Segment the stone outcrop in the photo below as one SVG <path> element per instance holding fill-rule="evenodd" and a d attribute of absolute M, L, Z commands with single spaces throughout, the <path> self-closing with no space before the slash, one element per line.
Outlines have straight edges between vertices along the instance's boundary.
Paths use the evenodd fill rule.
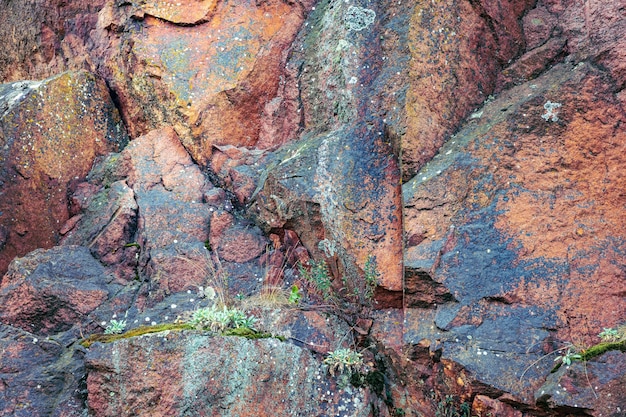
<path fill-rule="evenodd" d="M 511 416 L 620 416 L 626 410 L 623 341 L 598 350 L 599 332 L 617 331 L 609 340 L 625 339 L 624 184 L 626 21 L 620 2 L 569 0 L 477 0 L 345 2 L 328 0 L 296 2 L 145 1 L 48 4 L 35 0 L 19 8 L 15 2 L 2 3 L 0 86 L 0 138 L 3 142 L 0 253 L 11 264 L 0 283 L 0 413 L 10 415 L 196 415 Z M 255 326 L 275 337 L 254 340 L 180 328 L 196 309 L 216 303 L 239 307 L 257 318 Z M 79 345 L 82 338 L 100 332 L 117 319 L 137 333 L 140 325 L 180 326 L 148 335 L 129 333 L 114 342 Z M 332 374 L 322 360 L 341 346 L 361 353 L 363 362 L 352 379 Z"/>
<path fill-rule="evenodd" d="M 39 247 L 49 248 L 59 242 L 61 227 L 69 217 L 67 195 L 73 183 L 87 175 L 96 157 L 119 149 L 125 145 L 128 139 L 118 113 L 110 97 L 104 81 L 86 72 L 69 72 L 41 81 L 26 81 L 0 85 L 0 145 L 2 149 L 0 160 L 0 183 L 2 187 L 0 198 L 0 272 L 6 272 L 9 262 L 16 256 L 21 256 Z"/>
<path fill-rule="evenodd" d="M 463 128 L 439 150 L 439 154 L 403 187 L 405 209 L 407 321 L 405 341 L 442 344 L 443 356 L 455 361 L 477 376 L 479 381 L 516 397 L 506 401 L 533 403 L 536 397 L 553 409 L 564 410 L 569 406 L 589 409 L 592 415 L 612 413 L 621 407 L 577 398 L 569 402 L 555 398 L 560 388 L 540 389 L 552 359 L 569 344 L 586 347 L 598 342 L 601 328 L 617 327 L 624 321 L 623 274 L 617 266 L 623 250 L 620 237 L 624 232 L 621 172 L 626 168 L 618 155 L 626 136 L 623 126 L 625 114 L 621 92 L 623 80 L 615 66 L 597 68 L 607 50 L 622 50 L 618 40 L 604 41 L 592 47 L 601 38 L 593 21 L 586 17 L 591 37 L 586 37 L 570 28 L 575 10 L 540 5 L 524 19 L 531 48 L 499 78 L 511 84 L 513 71 L 530 70 L 530 62 L 541 57 L 543 46 L 567 43 L 573 55 L 529 82 L 516 78 L 513 86 L 475 112 Z M 609 380 L 622 378 L 618 370 L 605 375 Z M 589 64 L 576 61 L 574 56 L 590 59 Z M 550 37 L 553 32 L 565 38 Z"/>
<path fill-rule="evenodd" d="M 327 372 L 309 350 L 286 344 L 276 339 L 248 340 L 244 338 L 218 338 L 192 333 L 171 332 L 167 334 L 150 335 L 118 342 L 114 348 L 104 345 L 94 346 L 86 356 L 88 405 L 92 416 L 113 416 L 142 415 L 163 416 L 182 415 L 231 416 L 287 415 L 292 416 L 335 415 L 370 416 L 370 392 L 364 389 L 337 390 L 326 376 Z"/>

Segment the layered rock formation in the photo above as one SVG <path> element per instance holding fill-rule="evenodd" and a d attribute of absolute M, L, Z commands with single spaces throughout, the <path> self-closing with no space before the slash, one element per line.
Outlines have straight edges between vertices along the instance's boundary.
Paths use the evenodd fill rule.
<path fill-rule="evenodd" d="M 254 415 L 509 416 L 622 415 L 626 409 L 623 325 L 626 319 L 624 190 L 626 19 L 620 2 L 479 0 L 346 2 L 139 1 L 133 3 L 105 0 L 94 3 L 3 2 L 0 36 L 6 46 L 0 54 L 0 132 L 2 143 L 0 213 L 0 314 L 0 408 L 2 415 Z M 78 341 L 122 319 L 128 328 L 185 321 L 195 309 L 214 303 L 216 297 L 257 317 L 257 327 L 283 337 L 254 340 L 194 330 L 171 330 L 83 347 Z M 340 347 L 362 353 L 359 374 L 348 380 L 322 359 Z M 611 350 L 580 362 L 606 329 L 616 329 Z"/>

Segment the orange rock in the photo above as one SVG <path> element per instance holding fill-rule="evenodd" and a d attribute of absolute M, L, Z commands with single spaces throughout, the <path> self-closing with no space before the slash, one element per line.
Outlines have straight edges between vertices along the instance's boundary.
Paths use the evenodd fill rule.
<path fill-rule="evenodd" d="M 96 157 L 119 149 L 125 145 L 128 139 L 118 114 L 109 96 L 105 83 L 100 79 L 86 72 L 70 72 L 39 82 L 23 82 L 3 85 L 0 89 L 0 101 L 6 104 L 0 119 L 0 145 L 3 149 L 0 161 L 0 178 L 3 192 L 0 198 L 0 221 L 8 231 L 8 236 L 0 253 L 0 273 L 4 273 L 11 259 L 39 247 L 48 248 L 59 242 L 59 231 L 70 215 L 69 211 L 68 190 L 71 183 L 79 181 L 85 177 L 91 168 Z"/>

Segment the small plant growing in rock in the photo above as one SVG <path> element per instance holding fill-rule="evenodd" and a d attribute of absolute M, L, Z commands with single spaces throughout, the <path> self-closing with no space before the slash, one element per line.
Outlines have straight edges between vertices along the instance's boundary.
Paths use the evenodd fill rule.
<path fill-rule="evenodd" d="M 298 286 L 294 284 L 293 286 L 292 284 L 291 291 L 289 297 L 289 303 L 294 304 L 298 304 L 301 299 L 301 296 L 300 291 Z"/>
<path fill-rule="evenodd" d="M 252 316 L 248 316 L 240 310 L 234 309 L 229 309 L 225 307 L 220 309 L 213 305 L 212 307 L 202 308 L 195 311 L 189 321 L 191 325 L 198 329 L 207 329 L 216 332 L 225 330 L 229 328 L 241 328 L 243 327 L 251 329 L 257 319 Z"/>
<path fill-rule="evenodd" d="M 299 271 L 303 278 L 309 283 L 321 294 L 324 299 L 330 298 L 332 294 L 332 285 L 329 272 L 325 262 L 323 261 L 310 260 L 310 271 L 305 268 L 301 263 L 299 267 Z"/>
<path fill-rule="evenodd" d="M 375 290 L 379 283 L 379 278 L 380 274 L 377 269 L 376 258 L 370 254 L 364 266 L 365 280 L 365 295 L 366 299 L 371 300 L 373 296 Z"/>
<path fill-rule="evenodd" d="M 127 324 L 125 320 L 120 320 L 120 321 L 113 319 L 112 319 L 106 327 L 104 333 L 107 334 L 119 334 L 123 332 L 126 327 Z"/>
<path fill-rule="evenodd" d="M 554 360 L 555 362 L 559 362 L 560 360 L 561 364 L 563 364 L 567 366 L 571 365 L 572 361 L 576 361 L 577 360 L 579 361 L 583 359 L 582 355 L 573 351 L 572 351 L 571 347 L 568 347 L 566 352 L 562 355 L 557 356 Z"/>
<path fill-rule="evenodd" d="M 619 340 L 621 336 L 619 332 L 615 329 L 611 328 L 604 328 L 602 332 L 598 334 L 598 335 L 603 342 L 615 342 Z"/>
<path fill-rule="evenodd" d="M 324 360 L 324 364 L 329 365 L 329 373 L 334 376 L 337 373 L 350 375 L 354 372 L 358 371 L 363 364 L 362 354 L 353 350 L 345 348 L 341 348 L 330 352 Z"/>
<path fill-rule="evenodd" d="M 232 316 L 232 322 L 235 328 L 244 328 L 253 329 L 254 323 L 258 320 L 253 316 L 247 316 L 242 312 L 238 310 L 233 310 L 236 312 Z"/>
<path fill-rule="evenodd" d="M 446 397 L 439 402 L 435 413 L 435 417 L 470 417 L 471 411 L 471 406 L 467 403 L 463 401 L 457 409 L 455 398 L 451 395 L 446 395 Z"/>

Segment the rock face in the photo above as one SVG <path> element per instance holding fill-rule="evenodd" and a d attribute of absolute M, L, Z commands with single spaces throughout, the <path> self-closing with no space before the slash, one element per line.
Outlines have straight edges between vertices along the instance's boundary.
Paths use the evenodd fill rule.
<path fill-rule="evenodd" d="M 69 72 L 43 81 L 19 82 L 0 85 L 0 143 L 2 150 L 0 161 L 0 181 L 2 188 L 0 199 L 0 271 L 4 273 L 12 259 L 39 247 L 50 247 L 59 243 L 59 229 L 69 217 L 67 195 L 72 183 L 86 176 L 96 157 L 119 149 L 125 145 L 128 139 L 118 113 L 110 98 L 104 81 L 86 72 Z"/>
<path fill-rule="evenodd" d="M 285 344 L 275 339 L 249 340 L 242 338 L 217 338 L 199 334 L 174 332 L 142 337 L 120 342 L 112 349 L 104 344 L 91 348 L 86 357 L 88 401 L 91 416 L 126 416 L 139 414 L 157 416 L 254 416 L 274 414 L 288 416 L 335 415 L 366 416 L 370 414 L 369 393 L 364 389 L 336 390 L 325 376 L 326 372 L 308 350 Z"/>
<path fill-rule="evenodd" d="M 0 282 L 0 413 L 8 415 L 159 415 L 544 416 L 621 416 L 626 408 L 623 341 L 626 337 L 624 146 L 626 142 L 626 20 L 621 2 L 569 0 L 477 0 L 345 2 L 327 0 L 295 2 L 142 1 L 91 3 L 2 2 L 0 69 L 0 179 L 0 270 L 9 269 Z M 217 303 L 236 306 L 257 317 L 256 327 L 284 338 L 251 340 L 196 330 L 171 330 L 83 347 L 78 341 L 121 320 L 136 333 L 138 326 L 185 322 L 196 309 Z M 331 373 L 323 360 L 341 347 L 360 353 L 359 372 L 349 378 Z M 587 358 L 598 346 L 601 331 L 613 350 Z"/>
<path fill-rule="evenodd" d="M 443 354 L 481 377 L 481 381 L 530 403 L 545 377 L 545 368 L 530 365 L 569 343 L 586 347 L 599 341 L 597 336 L 603 328 L 616 327 L 624 321 L 626 306 L 623 295 L 624 276 L 621 270 L 622 237 L 624 228 L 621 172 L 626 168 L 618 155 L 626 134 L 623 127 L 625 113 L 620 93 L 623 81 L 612 68 L 605 72 L 587 63 L 578 63 L 570 58 L 535 79 L 510 89 L 475 112 L 470 120 L 404 188 L 407 278 L 407 314 L 417 320 L 408 320 L 406 341 L 443 340 Z M 525 21 L 532 36 L 540 36 L 538 25 L 556 24 L 540 6 Z M 622 406 L 594 404 L 573 400 L 579 407 L 592 409 L 593 416 L 613 412 Z M 591 58 L 593 38 L 568 45 L 577 47 L 576 53 Z M 567 405 L 546 398 L 555 393 L 543 395 L 544 404 L 563 410 Z M 619 49 L 619 42 L 610 42 L 598 48 Z M 537 59 L 532 49 L 520 59 Z M 421 288 L 428 286 L 428 297 Z"/>

